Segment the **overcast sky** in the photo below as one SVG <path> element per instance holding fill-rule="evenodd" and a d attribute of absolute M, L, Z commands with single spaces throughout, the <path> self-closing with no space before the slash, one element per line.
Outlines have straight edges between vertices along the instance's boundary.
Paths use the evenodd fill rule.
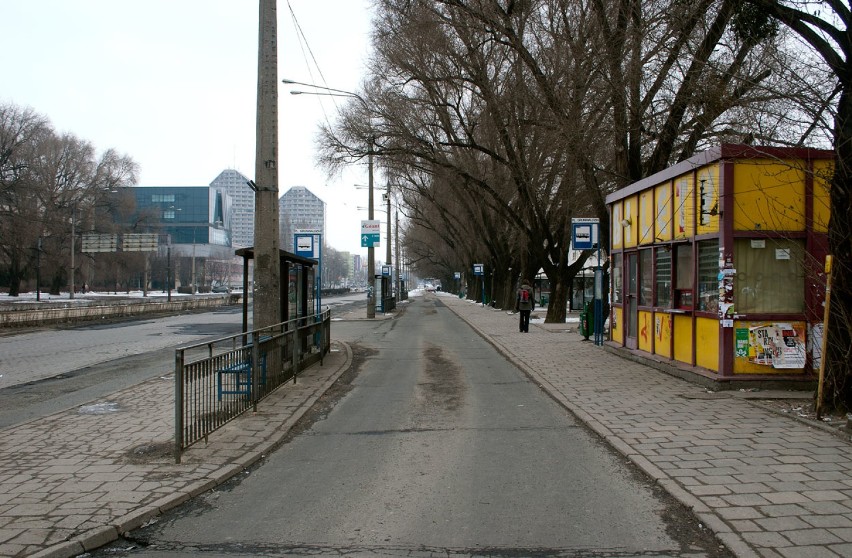
<path fill-rule="evenodd" d="M 68 132 L 91 142 L 99 153 L 111 147 L 133 158 L 140 166 L 140 186 L 206 186 L 224 169 L 233 168 L 254 179 L 258 0 L 3 0 L 0 4 L 0 67 L 3 73 L 0 101 L 27 107 L 48 118 L 59 133 Z M 369 52 L 370 0 L 278 0 L 279 78 L 326 84 L 330 87 L 351 91 L 358 89 Z M 355 165 L 341 176 L 329 178 L 315 163 L 314 146 L 318 123 L 333 116 L 345 99 L 289 94 L 290 86 L 279 84 L 279 188 L 282 195 L 292 186 L 304 185 L 327 203 L 327 242 L 334 248 L 360 254 L 360 219 L 366 219 L 366 192 L 352 185 L 367 183 L 366 165 Z M 291 13 L 291 7 L 308 44 L 300 42 Z"/>

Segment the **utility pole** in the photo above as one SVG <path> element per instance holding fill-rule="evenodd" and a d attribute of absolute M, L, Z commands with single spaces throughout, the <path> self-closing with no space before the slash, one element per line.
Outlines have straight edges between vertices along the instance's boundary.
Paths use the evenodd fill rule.
<path fill-rule="evenodd" d="M 259 32 L 256 130 L 255 201 L 253 308 L 253 330 L 282 322 L 280 298 L 280 253 L 279 242 L 277 146 L 278 126 L 277 108 L 278 96 L 277 57 L 277 0 L 259 0 Z"/>
<path fill-rule="evenodd" d="M 400 260 L 399 237 L 399 222 L 398 209 L 395 213 L 395 252 L 396 256 L 395 265 L 395 285 L 397 300 L 402 300 L 400 277 Z"/>
<path fill-rule="evenodd" d="M 386 195 L 387 199 L 387 208 L 386 212 L 387 224 L 387 236 L 386 265 L 390 266 L 392 265 L 391 224 L 391 186 L 388 182 Z M 392 278 L 389 278 L 388 285 L 390 291 L 389 295 L 393 297 L 393 285 Z"/>
<path fill-rule="evenodd" d="M 368 264 L 367 275 L 369 294 L 367 309 L 367 319 L 375 319 L 376 299 L 377 295 L 375 285 L 375 249 L 372 243 L 368 247 Z M 368 199 L 368 218 L 371 222 L 374 218 L 373 156 L 373 139 L 371 135 L 368 151 L 368 186 L 369 190 Z"/>

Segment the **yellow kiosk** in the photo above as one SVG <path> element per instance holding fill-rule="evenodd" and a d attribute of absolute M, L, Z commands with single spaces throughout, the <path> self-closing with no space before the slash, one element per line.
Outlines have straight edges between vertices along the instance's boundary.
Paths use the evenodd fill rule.
<path fill-rule="evenodd" d="M 613 193 L 605 199 L 611 216 L 611 282 L 610 345 L 720 381 L 774 379 L 811 380 L 818 367 L 825 286 L 824 270 L 830 202 L 828 193 L 834 153 L 826 150 L 763 147 L 723 144 Z"/>

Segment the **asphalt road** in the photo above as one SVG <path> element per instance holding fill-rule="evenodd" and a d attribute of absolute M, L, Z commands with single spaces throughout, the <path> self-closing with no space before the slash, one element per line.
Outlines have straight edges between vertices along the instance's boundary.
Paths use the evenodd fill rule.
<path fill-rule="evenodd" d="M 154 377 L 173 373 L 175 347 L 240 332 L 241 316 L 239 306 L 215 311 L 115 322 L 90 324 L 61 328 L 46 328 L 0 337 L 0 429 L 82 404 Z"/>
<path fill-rule="evenodd" d="M 92 556 L 181 557 L 200 553 L 212 557 L 273 556 L 588 556 L 607 557 L 646 556 L 720 556 L 718 547 L 688 512 L 631 467 L 516 369 L 434 297 L 414 298 L 395 320 L 344 322 L 334 325 L 334 336 L 352 344 L 356 366 L 321 403 L 293 437 L 246 474 L 194 500 Z"/>
<path fill-rule="evenodd" d="M 8 330 L 0 339 L 0 429 L 81 405 L 151 378 L 173 373 L 175 348 L 241 332 L 241 307 L 236 306 L 212 311 L 94 323 L 72 326 L 40 328 L 17 332 Z M 333 316 L 354 305 L 367 305 L 363 292 L 344 296 L 324 299 L 322 304 L 332 309 Z"/>

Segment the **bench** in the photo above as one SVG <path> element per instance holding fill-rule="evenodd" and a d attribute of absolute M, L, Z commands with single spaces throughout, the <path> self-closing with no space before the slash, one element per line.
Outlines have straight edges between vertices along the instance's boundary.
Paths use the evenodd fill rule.
<path fill-rule="evenodd" d="M 217 377 L 217 400 L 221 401 L 223 395 L 240 395 L 251 396 L 252 367 L 251 344 L 248 344 L 249 353 L 246 359 L 215 370 Z M 266 352 L 261 353 L 261 366 L 260 385 L 265 387 L 266 381 Z"/>

